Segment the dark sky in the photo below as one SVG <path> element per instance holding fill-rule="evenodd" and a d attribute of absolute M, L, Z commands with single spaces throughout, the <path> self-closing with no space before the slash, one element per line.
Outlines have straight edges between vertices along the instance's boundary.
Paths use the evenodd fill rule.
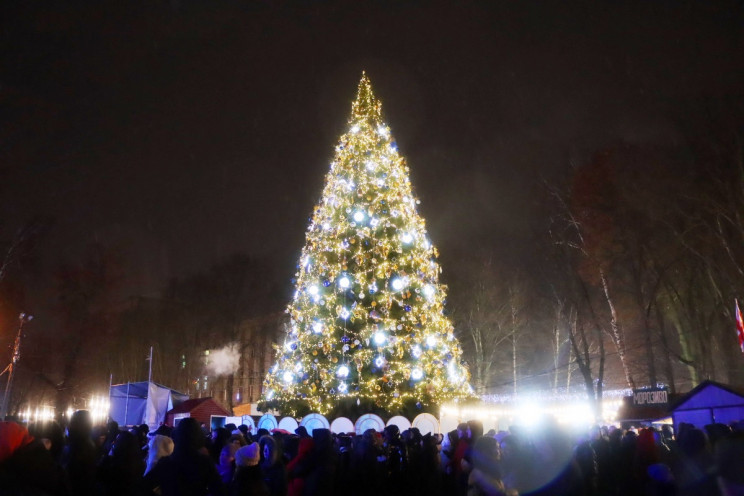
<path fill-rule="evenodd" d="M 312 209 L 319 195 L 338 136 L 344 131 L 361 70 L 366 70 L 383 105 L 383 114 L 411 168 L 413 184 L 433 241 L 441 250 L 445 277 L 465 251 L 483 246 L 499 256 L 517 258 L 541 224 L 535 197 L 541 177 L 552 180 L 564 174 L 570 161 L 585 161 L 593 152 L 620 142 L 672 145 L 681 140 L 676 117 L 694 112 L 700 99 L 741 100 L 744 96 L 744 19 L 741 2 L 701 1 L 390 2 L 224 2 L 148 0 L 144 1 L 5 2 L 0 11 L 0 239 L 6 244 L 17 227 L 35 215 L 53 216 L 56 224 L 40 248 L 47 267 L 78 257 L 84 246 L 94 240 L 121 251 L 126 261 L 134 293 L 151 293 L 169 277 L 197 271 L 236 251 L 272 259 L 288 288 Z"/>

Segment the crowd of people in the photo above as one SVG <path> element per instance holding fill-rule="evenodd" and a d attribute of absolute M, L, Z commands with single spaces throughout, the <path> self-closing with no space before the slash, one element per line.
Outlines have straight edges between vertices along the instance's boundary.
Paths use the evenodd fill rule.
<path fill-rule="evenodd" d="M 414 427 L 401 432 L 392 424 L 380 432 L 370 429 L 360 435 L 336 435 L 325 429 L 268 432 L 260 428 L 255 434 L 246 426 L 229 425 L 209 432 L 193 418 L 182 419 L 174 429 L 162 426 L 150 433 L 146 425 L 122 429 L 113 421 L 95 428 L 87 411 L 77 411 L 64 431 L 55 421 L 26 425 L 9 421 L 0 422 L 0 495 L 123 496 L 215 496 L 396 495 L 473 496 L 483 495 L 580 496 L 718 496 L 744 495 L 744 426 L 715 424 L 699 429 L 683 423 L 674 434 L 671 429 L 595 427 L 577 435 L 548 422 L 539 429 L 484 432 L 481 422 L 470 421 L 445 434 L 422 434 Z"/>

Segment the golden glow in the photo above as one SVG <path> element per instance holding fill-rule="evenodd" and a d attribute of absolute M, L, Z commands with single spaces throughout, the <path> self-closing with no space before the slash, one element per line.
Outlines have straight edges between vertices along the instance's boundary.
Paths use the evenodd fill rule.
<path fill-rule="evenodd" d="M 298 267 L 295 296 L 287 309 L 296 332 L 277 348 L 276 363 L 265 379 L 263 404 L 292 416 L 302 405 L 315 412 L 327 413 L 340 398 L 365 398 L 390 411 L 398 409 L 409 399 L 428 405 L 471 396 L 467 370 L 461 363 L 461 350 L 450 322 L 443 314 L 446 287 L 439 283 L 438 253 L 429 240 L 423 218 L 418 214 L 407 167 L 388 128 L 381 120 L 381 103 L 374 97 L 368 77 L 362 76 L 346 134 L 340 137 L 319 204 L 315 207 Z M 349 373 L 340 378 L 337 373 L 341 366 L 347 367 Z"/>

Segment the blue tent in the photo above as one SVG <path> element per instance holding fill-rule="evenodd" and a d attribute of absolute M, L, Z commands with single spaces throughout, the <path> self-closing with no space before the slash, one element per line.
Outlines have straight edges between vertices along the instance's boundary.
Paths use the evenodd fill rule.
<path fill-rule="evenodd" d="M 166 413 L 173 408 L 189 398 L 187 395 L 153 382 L 146 381 L 114 385 L 110 389 L 110 417 L 121 425 L 132 425 L 147 424 L 151 429 L 155 429 L 166 420 Z"/>
<path fill-rule="evenodd" d="M 744 395 L 728 386 L 707 379 L 678 400 L 671 412 L 676 430 L 681 422 L 690 423 L 701 429 L 707 424 L 717 423 L 728 424 L 732 422 L 744 420 Z"/>

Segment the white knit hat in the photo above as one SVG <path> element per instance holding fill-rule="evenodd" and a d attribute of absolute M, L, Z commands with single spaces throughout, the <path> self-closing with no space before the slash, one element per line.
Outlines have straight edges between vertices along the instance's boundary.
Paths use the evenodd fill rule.
<path fill-rule="evenodd" d="M 253 443 L 242 447 L 235 452 L 235 462 L 237 466 L 254 466 L 258 464 L 260 460 L 260 452 L 258 442 L 253 442 Z"/>

